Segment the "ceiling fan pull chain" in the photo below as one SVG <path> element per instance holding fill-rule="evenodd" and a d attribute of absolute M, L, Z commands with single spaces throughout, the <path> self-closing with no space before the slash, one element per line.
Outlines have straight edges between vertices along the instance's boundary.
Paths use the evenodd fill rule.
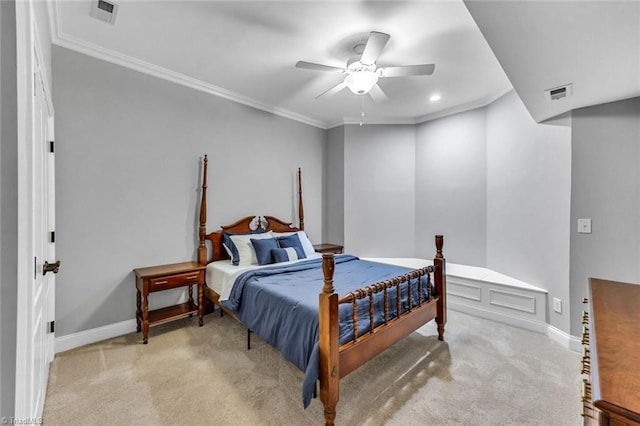
<path fill-rule="evenodd" d="M 363 119 L 365 115 L 364 108 L 364 96 L 361 96 L 361 119 L 359 125 L 362 126 L 363 124 Z"/>

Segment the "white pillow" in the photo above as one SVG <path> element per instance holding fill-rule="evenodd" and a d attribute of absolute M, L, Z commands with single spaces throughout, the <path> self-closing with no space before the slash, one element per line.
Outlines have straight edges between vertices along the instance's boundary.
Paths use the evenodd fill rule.
<path fill-rule="evenodd" d="M 315 249 L 314 249 L 312 244 L 307 235 L 304 231 L 299 231 L 295 232 L 288 232 L 280 233 L 274 232 L 272 233 L 273 237 L 286 236 L 297 234 L 300 240 L 303 249 L 307 257 L 311 256 L 315 253 Z"/>
<path fill-rule="evenodd" d="M 239 260 L 238 266 L 256 265 L 258 264 L 256 254 L 250 240 L 253 239 L 260 239 L 273 238 L 273 234 L 270 230 L 269 232 L 254 234 L 230 235 L 230 239 L 232 240 L 238 252 Z"/>

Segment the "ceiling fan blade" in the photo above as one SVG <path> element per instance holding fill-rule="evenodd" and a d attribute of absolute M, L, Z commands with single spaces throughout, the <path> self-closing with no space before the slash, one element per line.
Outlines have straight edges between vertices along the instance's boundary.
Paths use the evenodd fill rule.
<path fill-rule="evenodd" d="M 397 66 L 378 68 L 380 72 L 382 77 L 396 77 L 404 76 L 427 75 L 432 75 L 435 69 L 435 64 L 422 64 L 420 65 Z"/>
<path fill-rule="evenodd" d="M 342 68 L 326 65 L 314 63 L 303 61 L 298 61 L 295 66 L 298 68 L 308 69 L 313 70 L 324 71 L 344 73 L 345 70 Z"/>
<path fill-rule="evenodd" d="M 324 96 L 329 96 L 337 93 L 346 87 L 346 84 L 343 82 L 341 82 L 336 85 L 323 92 L 315 97 L 315 99 L 317 99 Z"/>
<path fill-rule="evenodd" d="M 361 56 L 360 61 L 362 64 L 369 65 L 373 65 L 376 61 L 387 43 L 391 35 L 374 31 L 370 33 L 370 34 Z"/>
<path fill-rule="evenodd" d="M 379 86 L 379 85 L 375 84 L 371 89 L 369 92 L 369 94 L 375 102 L 383 102 L 388 100 L 388 98 L 386 95 Z"/>

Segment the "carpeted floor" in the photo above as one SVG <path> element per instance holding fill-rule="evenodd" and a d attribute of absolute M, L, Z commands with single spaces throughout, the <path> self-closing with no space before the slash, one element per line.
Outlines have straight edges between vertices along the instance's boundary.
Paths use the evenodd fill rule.
<path fill-rule="evenodd" d="M 56 355 L 50 370 L 50 378 L 44 412 L 44 424 L 52 425 L 323 425 L 322 403 L 316 398 L 305 411 L 301 402 L 302 373 L 256 335 L 252 336 L 252 350 L 246 351 L 246 329 L 228 316 L 221 318 L 216 313 L 205 317 L 205 327 L 198 327 L 196 317 L 151 327 L 149 345 L 141 345 L 141 333 L 133 333 Z M 581 421 L 579 354 L 566 350 L 544 336 L 450 310 L 444 342 L 438 342 L 434 324 L 428 324 L 343 379 L 335 424 L 348 425 L 579 425 Z"/>

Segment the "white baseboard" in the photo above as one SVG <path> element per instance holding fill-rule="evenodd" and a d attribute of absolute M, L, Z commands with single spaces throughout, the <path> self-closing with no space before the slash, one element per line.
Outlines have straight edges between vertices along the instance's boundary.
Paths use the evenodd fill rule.
<path fill-rule="evenodd" d="M 491 320 L 545 335 L 565 348 L 577 352 L 582 352 L 582 345 L 579 338 L 568 334 L 545 322 L 541 322 L 488 310 L 451 301 L 447 301 L 448 309 L 450 309 L 471 315 Z"/>
<path fill-rule="evenodd" d="M 503 323 L 542 334 L 544 334 L 564 347 L 575 352 L 582 352 L 582 345 L 579 338 L 568 334 L 549 324 L 516 317 L 463 304 L 449 301 L 448 308 L 457 311 L 483 318 Z M 129 320 L 71 334 L 55 338 L 54 346 L 56 354 L 82 346 L 130 333 L 136 330 L 136 323 L 135 319 Z"/>
<path fill-rule="evenodd" d="M 549 325 L 548 327 L 547 334 L 548 337 L 553 340 L 560 344 L 566 348 L 575 352 L 582 352 L 582 347 L 581 340 L 577 337 L 560 330 L 553 326 Z"/>
<path fill-rule="evenodd" d="M 135 319 L 124 321 L 87 330 L 58 337 L 55 338 L 54 348 L 55 354 L 100 341 L 130 333 L 136 330 L 137 325 Z"/>
<path fill-rule="evenodd" d="M 542 334 L 546 334 L 548 325 L 547 323 L 519 317 L 481 308 L 476 306 L 472 306 L 448 300 L 447 303 L 447 308 L 457 311 L 469 314 L 475 316 L 491 320 L 538 333 Z"/>

